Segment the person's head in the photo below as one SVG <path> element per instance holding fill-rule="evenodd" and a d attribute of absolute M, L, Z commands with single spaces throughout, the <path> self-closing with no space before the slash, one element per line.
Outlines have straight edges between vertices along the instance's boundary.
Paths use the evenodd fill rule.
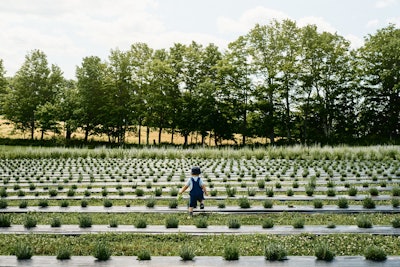
<path fill-rule="evenodd" d="M 200 175 L 201 173 L 200 167 L 196 166 L 194 166 L 193 168 L 192 166 L 191 173 L 193 175 Z"/>

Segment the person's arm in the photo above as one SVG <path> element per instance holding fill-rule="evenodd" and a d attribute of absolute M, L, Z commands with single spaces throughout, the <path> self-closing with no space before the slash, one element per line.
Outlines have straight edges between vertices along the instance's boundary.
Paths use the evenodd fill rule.
<path fill-rule="evenodd" d="M 206 187 L 203 183 L 202 188 L 202 189 L 205 195 L 208 196 L 208 193 L 206 189 Z"/>
<path fill-rule="evenodd" d="M 186 185 L 179 191 L 179 194 L 181 194 L 185 192 L 188 188 L 190 186 Z"/>

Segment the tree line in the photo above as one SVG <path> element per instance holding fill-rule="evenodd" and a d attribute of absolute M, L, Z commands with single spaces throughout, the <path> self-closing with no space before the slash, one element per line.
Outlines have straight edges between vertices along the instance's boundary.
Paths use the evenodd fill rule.
<path fill-rule="evenodd" d="M 107 135 L 109 142 L 123 144 L 128 131 L 138 134 L 138 144 L 149 143 L 149 129 L 157 129 L 160 144 L 162 131 L 169 131 L 173 144 L 175 134 L 181 134 L 188 145 L 188 136 L 193 133 L 199 133 L 203 145 L 206 137 L 212 138 L 217 146 L 224 140 L 233 140 L 239 144 L 246 144 L 249 137 L 257 137 L 272 144 L 277 142 L 311 144 L 398 143 L 400 132 L 400 30 L 391 24 L 365 37 L 364 46 L 353 50 L 348 40 L 336 33 L 320 32 L 314 24 L 299 28 L 293 20 L 273 21 L 267 25 L 257 24 L 246 34 L 237 38 L 223 51 L 214 44 L 204 46 L 194 41 L 188 45 L 177 43 L 167 49 L 153 49 L 144 43 L 134 43 L 127 51 L 111 50 L 107 60 L 94 56 L 85 57 L 76 69 L 76 80 L 64 79 L 62 70 L 56 65 L 49 65 L 45 53 L 39 50 L 32 50 L 26 56 L 23 64 L 13 77 L 6 77 L 6 71 L 0 58 L 0 114 L 12 122 L 16 129 L 28 132 L 33 140 L 35 131 L 39 129 L 43 136 L 45 132 L 64 133 L 67 141 L 76 130 L 83 130 L 86 142 L 91 135 Z M 146 140 L 141 140 L 141 131 L 146 128 Z"/>

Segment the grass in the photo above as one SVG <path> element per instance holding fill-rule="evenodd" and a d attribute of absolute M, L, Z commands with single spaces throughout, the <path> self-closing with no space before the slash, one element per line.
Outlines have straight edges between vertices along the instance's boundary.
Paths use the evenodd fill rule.
<path fill-rule="evenodd" d="M 385 250 L 388 255 L 398 255 L 400 249 L 400 245 L 396 236 L 386 236 L 363 234 L 340 234 L 324 235 L 320 236 L 311 234 L 307 234 L 282 236 L 258 234 L 246 235 L 216 235 L 195 236 L 184 234 L 167 234 L 163 235 L 141 234 L 124 234 L 111 233 L 107 234 L 86 234 L 78 236 L 65 236 L 46 234 L 14 235 L 4 235 L 0 240 L 0 255 L 9 255 L 13 253 L 12 249 L 18 242 L 22 242 L 26 244 L 35 244 L 35 254 L 42 255 L 57 255 L 57 249 L 63 246 L 71 248 L 71 255 L 76 256 L 88 256 L 93 255 L 92 250 L 95 244 L 99 241 L 107 242 L 110 249 L 114 252 L 113 255 L 118 256 L 122 255 L 129 256 L 134 256 L 137 251 L 144 250 L 148 250 L 152 256 L 179 256 L 179 248 L 183 243 L 196 248 L 196 256 L 222 256 L 226 244 L 233 244 L 240 249 L 242 256 L 260 256 L 264 255 L 264 246 L 273 243 L 278 243 L 286 249 L 288 255 L 299 256 L 313 256 L 315 252 L 315 244 L 324 243 L 329 244 L 331 250 L 335 252 L 337 256 L 352 255 L 363 255 L 365 248 L 372 244 L 381 246 Z"/>

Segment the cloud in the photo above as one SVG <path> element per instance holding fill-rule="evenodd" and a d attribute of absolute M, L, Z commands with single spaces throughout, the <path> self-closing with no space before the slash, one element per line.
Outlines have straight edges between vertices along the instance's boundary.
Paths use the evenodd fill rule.
<path fill-rule="evenodd" d="M 386 22 L 389 23 L 396 25 L 398 27 L 400 27 L 400 17 L 394 17 L 387 19 Z"/>
<path fill-rule="evenodd" d="M 224 34 L 231 33 L 237 33 L 242 34 L 247 32 L 258 23 L 261 24 L 269 24 L 273 19 L 280 20 L 286 19 L 290 18 L 286 13 L 276 10 L 258 6 L 258 7 L 245 11 L 241 17 L 236 20 L 231 18 L 223 17 L 219 17 L 217 20 L 217 25 L 219 32 Z"/>
<path fill-rule="evenodd" d="M 369 28 L 376 28 L 378 27 L 380 22 L 379 21 L 378 19 L 376 19 L 368 21 L 366 27 Z"/>
<path fill-rule="evenodd" d="M 304 17 L 298 20 L 297 22 L 298 26 L 303 27 L 310 24 L 312 25 L 316 25 L 319 32 L 324 32 L 336 33 L 337 31 L 338 30 L 329 23 L 330 22 L 325 21 L 325 19 L 321 17 L 318 17 L 311 16 L 307 17 Z"/>
<path fill-rule="evenodd" d="M 378 8 L 385 8 L 391 6 L 396 5 L 398 0 L 379 0 L 375 3 L 375 7 Z"/>
<path fill-rule="evenodd" d="M 364 45 L 364 39 L 352 34 L 349 34 L 343 37 L 350 41 L 350 47 L 354 49 L 360 48 L 360 47 Z"/>

